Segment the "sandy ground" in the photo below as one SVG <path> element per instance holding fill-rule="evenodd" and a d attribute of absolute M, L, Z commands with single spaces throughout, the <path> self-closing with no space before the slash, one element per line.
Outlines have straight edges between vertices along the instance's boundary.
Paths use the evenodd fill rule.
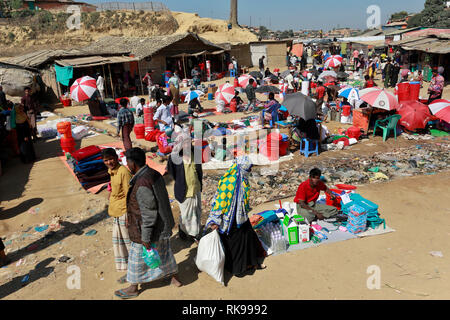
<path fill-rule="evenodd" d="M 227 286 L 223 287 L 206 274 L 198 272 L 194 262 L 197 245 L 184 242 L 177 238 L 175 228 L 172 245 L 179 268 L 180 281 L 185 285 L 181 288 L 167 286 L 159 281 L 147 285 L 138 299 L 393 299 L 450 299 L 450 253 L 448 249 L 450 217 L 448 208 L 449 196 L 445 191 L 450 183 L 450 171 L 433 175 L 409 177 L 382 183 L 370 184 L 359 187 L 359 192 L 365 197 L 379 204 L 382 216 L 396 232 L 378 236 L 335 243 L 266 258 L 267 269 L 243 278 L 226 278 Z M 106 214 L 107 190 L 95 195 L 87 193 L 57 157 L 60 153 L 59 140 L 38 141 L 36 148 L 39 160 L 32 165 L 23 165 L 16 157 L 4 169 L 4 175 L 0 177 L 0 234 L 8 240 L 26 233 L 30 235 L 22 241 L 19 237 L 6 246 L 14 261 L 9 267 L 0 269 L 0 299 L 116 299 L 112 293 L 123 286 L 115 282 L 122 274 L 115 271 L 111 240 L 111 219 Z M 370 154 L 380 151 L 391 151 L 399 147 L 418 144 L 401 138 L 383 143 L 380 136 L 346 150 L 322 153 L 319 157 L 304 158 L 296 154 L 294 160 L 284 165 L 309 166 L 324 157 L 344 158 Z M 43 223 L 49 224 L 56 215 L 62 218 L 65 227 L 46 241 L 40 241 L 41 234 L 28 229 Z M 369 276 L 366 271 L 370 265 L 379 265 L 381 272 L 381 289 L 369 290 L 365 284 Z M 81 269 L 81 289 L 68 289 L 66 285 L 68 276 L 67 267 L 75 265 Z M 102 134 L 95 137 L 83 139 L 78 147 L 117 141 L 117 138 Z M 87 106 L 55 109 L 64 115 L 86 113 Z M 252 209 L 252 213 L 273 208 L 275 203 L 267 203 Z M 173 198 L 173 182 L 167 179 L 168 194 Z M 68 263 L 61 263 L 57 261 L 62 254 L 72 258 Z M 333 132 L 343 125 L 331 121 L 328 125 Z M 133 139 L 148 149 L 155 144 L 136 140 L 133 133 Z M 27 285 L 22 287 L 21 281 L 26 274 L 31 275 Z M 216 117 L 223 120 L 227 117 L 240 118 L 240 113 Z M 179 214 L 178 205 L 173 203 L 173 211 L 177 221 Z M 433 257 L 429 251 L 441 251 L 444 257 Z M 34 243 L 39 246 L 30 252 L 24 248 Z M 93 237 L 84 235 L 91 229 L 98 231 Z M 447 142 L 441 138 L 424 143 Z M 105 123 L 95 125 L 111 130 Z M 38 212 L 31 215 L 30 208 Z"/>

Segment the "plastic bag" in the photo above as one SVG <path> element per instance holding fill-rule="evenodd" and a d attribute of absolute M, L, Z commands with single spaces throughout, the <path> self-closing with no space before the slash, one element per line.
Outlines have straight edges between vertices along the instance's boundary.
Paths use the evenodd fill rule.
<path fill-rule="evenodd" d="M 89 130 L 87 127 L 83 126 L 78 126 L 72 129 L 72 135 L 75 140 L 80 140 L 84 137 L 88 135 L 89 135 Z"/>
<path fill-rule="evenodd" d="M 220 239 L 219 232 L 215 230 L 201 238 L 198 247 L 196 260 L 196 264 L 199 270 L 205 272 L 217 281 L 224 285 L 224 272 L 225 256 Z"/>

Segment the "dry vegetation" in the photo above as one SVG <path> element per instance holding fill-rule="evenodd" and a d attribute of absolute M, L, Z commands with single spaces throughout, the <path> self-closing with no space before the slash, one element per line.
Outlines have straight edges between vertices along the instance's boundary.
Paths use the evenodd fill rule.
<path fill-rule="evenodd" d="M 52 13 L 47 11 L 43 11 L 31 17 L 13 19 L 6 25 L 0 25 L 0 51 L 3 56 L 16 55 L 22 52 L 44 48 L 69 48 L 86 45 L 99 38 L 106 35 L 125 36 L 141 36 L 166 35 L 174 33 L 178 28 L 178 24 L 176 20 L 170 13 L 160 12 L 136 11 L 108 11 L 102 12 L 82 13 L 81 20 L 81 29 L 77 30 L 69 30 L 65 23 L 71 14 L 63 13 Z"/>

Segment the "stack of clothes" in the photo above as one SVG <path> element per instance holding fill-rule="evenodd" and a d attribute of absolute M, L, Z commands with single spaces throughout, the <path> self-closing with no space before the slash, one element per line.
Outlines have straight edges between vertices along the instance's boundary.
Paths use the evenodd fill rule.
<path fill-rule="evenodd" d="M 79 181 L 84 189 L 86 190 L 98 185 L 106 183 L 110 181 L 110 177 L 107 168 L 103 162 L 101 151 L 101 148 L 97 146 L 90 146 L 83 148 L 76 151 L 70 155 L 74 158 L 68 161 Z"/>

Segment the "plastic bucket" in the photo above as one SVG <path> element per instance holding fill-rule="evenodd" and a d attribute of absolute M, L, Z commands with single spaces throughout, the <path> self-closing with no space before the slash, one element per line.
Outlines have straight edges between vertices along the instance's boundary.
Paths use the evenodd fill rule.
<path fill-rule="evenodd" d="M 352 138 L 359 139 L 360 135 L 361 137 L 361 132 L 360 128 L 356 127 L 353 126 L 353 127 L 348 128 L 346 133 L 349 138 Z"/>
<path fill-rule="evenodd" d="M 410 82 L 410 100 L 417 101 L 419 100 L 420 90 L 420 82 Z"/>
<path fill-rule="evenodd" d="M 341 115 L 345 117 L 349 117 L 350 115 L 351 110 L 351 106 L 349 105 L 343 105 L 342 108 L 342 113 Z"/>
<path fill-rule="evenodd" d="M 134 128 L 134 132 L 136 136 L 137 139 L 145 139 L 145 125 L 143 124 L 135 124 Z"/>
<path fill-rule="evenodd" d="M 408 82 L 405 82 L 397 84 L 397 88 L 398 102 L 401 103 L 401 102 L 410 100 L 410 85 Z"/>
<path fill-rule="evenodd" d="M 61 147 L 63 151 L 63 152 L 67 152 L 71 153 L 75 151 L 75 141 L 72 137 L 68 138 L 64 138 L 63 136 L 60 141 Z"/>
<path fill-rule="evenodd" d="M 208 100 L 213 100 L 213 93 L 208 93 Z"/>
<path fill-rule="evenodd" d="M 64 138 L 72 138 L 71 123 L 72 122 L 64 121 L 66 122 L 61 122 L 57 123 L 56 128 L 57 126 L 57 131 L 62 135 L 64 135 Z"/>

